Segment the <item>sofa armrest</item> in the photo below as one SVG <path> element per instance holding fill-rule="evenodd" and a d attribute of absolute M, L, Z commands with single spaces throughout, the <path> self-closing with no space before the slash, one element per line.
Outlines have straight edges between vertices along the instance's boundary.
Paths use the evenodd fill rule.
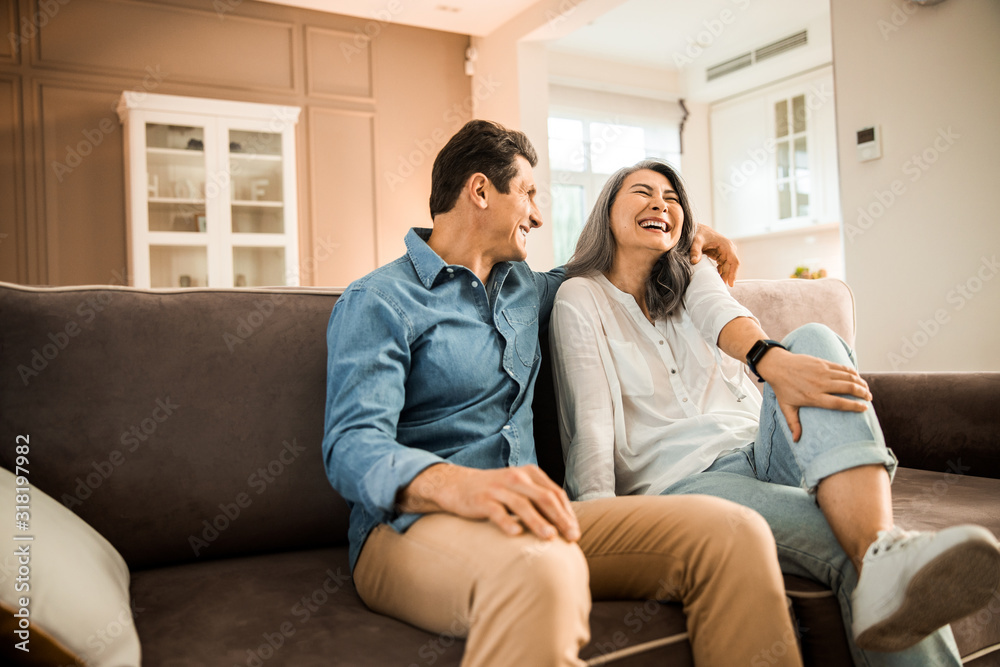
<path fill-rule="evenodd" d="M 862 374 L 869 384 L 873 395 L 873 402 L 888 445 L 898 457 L 901 466 L 926 470 L 1000 479 L 1000 372 L 942 372 L 930 373 L 885 372 Z"/>

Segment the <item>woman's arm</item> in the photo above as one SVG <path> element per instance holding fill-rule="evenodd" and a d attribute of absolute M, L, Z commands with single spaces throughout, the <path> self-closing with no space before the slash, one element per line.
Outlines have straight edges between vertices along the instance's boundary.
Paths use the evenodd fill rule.
<path fill-rule="evenodd" d="M 792 432 L 793 440 L 797 442 L 801 435 L 801 425 L 798 418 L 798 407 L 817 407 L 835 410 L 861 412 L 867 409 L 867 404 L 838 395 L 854 396 L 869 402 L 872 397 L 867 384 L 854 368 L 837 364 L 808 355 L 794 353 L 784 349 L 775 347 L 768 350 L 756 365 L 758 373 L 773 388 L 779 406 Z M 723 327 L 718 339 L 718 345 L 725 352 L 736 359 L 745 359 L 752 346 L 759 340 L 768 338 L 755 319 L 738 316 Z"/>
<path fill-rule="evenodd" d="M 550 326 L 550 336 L 553 376 L 556 392 L 561 436 L 566 467 L 566 489 L 572 501 L 615 496 L 614 443 L 614 413 L 612 396 L 601 355 L 600 325 L 591 301 L 590 308 L 579 302 L 589 298 L 585 290 L 574 290 L 571 286 L 561 289 L 552 311 Z M 582 307 L 577 309 L 574 300 Z"/>

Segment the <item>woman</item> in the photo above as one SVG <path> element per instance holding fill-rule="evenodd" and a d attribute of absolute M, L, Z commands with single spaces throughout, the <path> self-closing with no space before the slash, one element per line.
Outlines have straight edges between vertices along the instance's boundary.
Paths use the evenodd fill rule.
<path fill-rule="evenodd" d="M 686 257 L 696 228 L 681 180 L 667 164 L 646 160 L 614 174 L 606 184 L 582 232 L 551 316 L 552 352 L 569 495 L 576 500 L 631 494 L 706 494 L 733 500 L 762 514 L 774 532 L 782 571 L 819 580 L 837 592 L 857 665 L 961 664 L 948 624 L 987 604 L 1000 576 L 1000 551 L 991 533 L 977 526 L 962 526 L 935 533 L 907 533 L 893 526 L 890 481 L 897 461 L 886 447 L 871 404 L 868 386 L 857 372 L 852 350 L 825 326 L 811 324 L 794 331 L 781 344 L 769 340 L 751 313 L 732 298 L 708 261 L 692 266 Z M 763 399 L 737 359 L 745 359 L 764 386 Z"/>

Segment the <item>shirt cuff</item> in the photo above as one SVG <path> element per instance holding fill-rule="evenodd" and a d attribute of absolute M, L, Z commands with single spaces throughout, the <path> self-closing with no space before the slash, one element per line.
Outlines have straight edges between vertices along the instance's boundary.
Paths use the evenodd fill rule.
<path fill-rule="evenodd" d="M 360 484 L 361 495 L 364 503 L 379 522 L 387 523 L 399 516 L 397 501 L 399 491 L 408 486 L 417 475 L 430 466 L 447 462 L 438 455 L 419 449 L 404 446 L 376 462 L 363 477 Z"/>

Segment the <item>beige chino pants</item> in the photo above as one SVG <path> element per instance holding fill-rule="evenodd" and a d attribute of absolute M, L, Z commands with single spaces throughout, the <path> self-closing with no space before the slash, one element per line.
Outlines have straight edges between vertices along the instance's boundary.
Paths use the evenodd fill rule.
<path fill-rule="evenodd" d="M 773 538 L 767 524 L 757 513 L 720 498 L 693 496 L 631 496 L 572 503 L 583 534 L 577 545 L 560 538 L 547 542 L 531 535 L 507 536 L 491 523 L 442 514 L 427 514 L 402 534 L 385 525 L 377 526 L 367 539 L 354 572 L 356 588 L 369 608 L 432 632 L 466 636 L 463 667 L 551 667 L 584 665 L 577 653 L 589 640 L 588 622 L 591 599 L 673 599 L 683 604 L 696 665 L 703 667 L 762 664 L 802 665 L 796 647 L 777 659 L 771 649 L 794 636 Z"/>

